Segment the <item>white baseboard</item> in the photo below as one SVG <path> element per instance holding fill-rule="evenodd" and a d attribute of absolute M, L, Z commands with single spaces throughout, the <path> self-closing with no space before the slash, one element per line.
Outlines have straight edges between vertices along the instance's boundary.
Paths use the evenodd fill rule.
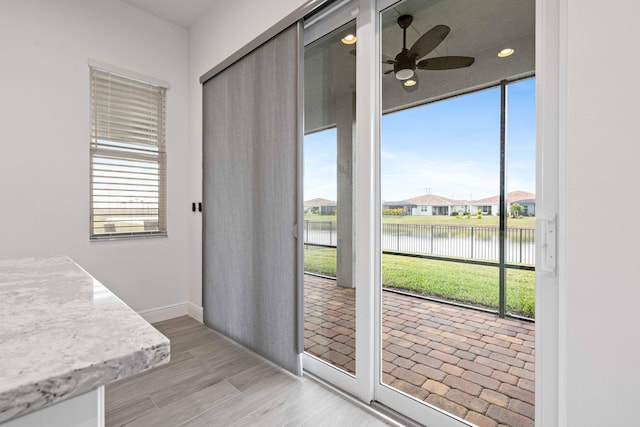
<path fill-rule="evenodd" d="M 144 318 L 147 322 L 152 323 L 158 322 L 178 317 L 187 315 L 188 313 L 187 303 L 184 302 L 146 310 L 144 310 L 137 313 Z"/>
<path fill-rule="evenodd" d="M 141 311 L 137 313 L 144 318 L 147 322 L 152 323 L 163 321 L 187 315 L 201 323 L 203 323 L 203 308 L 192 303 L 188 302 L 184 302 Z"/>
<path fill-rule="evenodd" d="M 194 319 L 201 323 L 203 323 L 203 307 L 199 306 L 196 305 L 188 301 L 187 305 L 188 311 L 188 315 Z"/>

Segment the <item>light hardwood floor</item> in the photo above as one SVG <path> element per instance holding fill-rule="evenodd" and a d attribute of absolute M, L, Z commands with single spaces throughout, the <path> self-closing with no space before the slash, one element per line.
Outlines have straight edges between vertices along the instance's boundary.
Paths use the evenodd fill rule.
<path fill-rule="evenodd" d="M 374 415 L 306 377 L 299 378 L 277 367 L 216 332 L 186 316 L 153 324 L 171 340 L 171 363 L 106 386 L 106 426 L 112 426 L 358 426 L 383 426 L 387 424 Z"/>

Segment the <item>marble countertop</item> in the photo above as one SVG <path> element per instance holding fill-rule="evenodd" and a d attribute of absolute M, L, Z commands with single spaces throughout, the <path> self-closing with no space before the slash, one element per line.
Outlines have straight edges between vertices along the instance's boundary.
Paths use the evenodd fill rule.
<path fill-rule="evenodd" d="M 7 420 L 84 393 L 116 380 L 127 377 L 169 361 L 169 340 L 149 324 L 100 283 L 67 257 L 52 257 L 9 260 L 0 260 L 0 423 Z"/>

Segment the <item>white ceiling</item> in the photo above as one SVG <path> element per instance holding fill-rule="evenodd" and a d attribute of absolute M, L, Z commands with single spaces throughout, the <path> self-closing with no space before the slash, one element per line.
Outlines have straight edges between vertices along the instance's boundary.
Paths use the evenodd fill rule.
<path fill-rule="evenodd" d="M 200 15 L 204 13 L 216 0 L 121 0 L 123 2 L 154 15 L 183 28 L 188 29 L 193 25 Z"/>

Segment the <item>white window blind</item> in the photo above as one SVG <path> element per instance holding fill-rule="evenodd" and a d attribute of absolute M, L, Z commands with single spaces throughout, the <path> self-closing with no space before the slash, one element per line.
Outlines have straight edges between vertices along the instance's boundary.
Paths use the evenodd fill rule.
<path fill-rule="evenodd" d="M 166 235 L 166 157 L 165 138 L 166 88 L 115 73 L 91 67 L 91 211 L 91 239 L 158 236 Z"/>

